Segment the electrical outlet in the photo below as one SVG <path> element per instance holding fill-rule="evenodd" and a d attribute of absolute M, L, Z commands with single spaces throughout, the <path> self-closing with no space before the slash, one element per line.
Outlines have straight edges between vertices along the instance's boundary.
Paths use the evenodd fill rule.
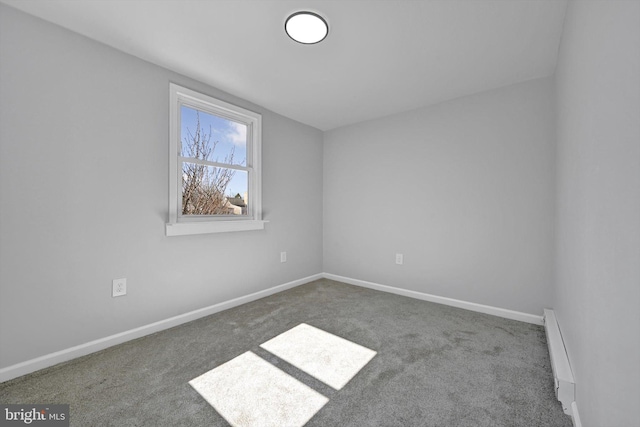
<path fill-rule="evenodd" d="M 126 295 L 127 291 L 127 289 L 126 278 L 122 278 L 118 279 L 114 279 L 112 282 L 112 296 L 115 297 L 122 296 Z"/>
<path fill-rule="evenodd" d="M 401 265 L 403 264 L 403 254 L 396 254 L 396 264 Z"/>
<path fill-rule="evenodd" d="M 287 261 L 287 253 L 285 252 L 281 252 L 280 255 L 280 259 L 281 263 L 283 263 Z"/>

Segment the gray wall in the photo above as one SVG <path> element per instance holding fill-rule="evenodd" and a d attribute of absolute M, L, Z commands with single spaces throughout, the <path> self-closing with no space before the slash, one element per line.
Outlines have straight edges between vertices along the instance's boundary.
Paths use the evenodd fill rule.
<path fill-rule="evenodd" d="M 0 4 L 0 237 L 0 368 L 160 320 L 322 272 L 322 132 L 37 19 Z M 271 221 L 263 231 L 165 238 L 164 225 L 168 218 L 168 100 L 170 80 L 263 114 L 263 193 L 264 219 Z M 111 279 L 128 277 L 128 296 L 111 298 Z M 289 261 L 281 265 L 278 252 L 286 249 Z"/>
<path fill-rule="evenodd" d="M 535 314 L 551 303 L 553 271 L 554 160 L 553 79 L 546 78 L 462 98 L 435 106 L 325 132 L 324 167 L 324 272 L 426 293 Z M 395 265 L 395 253 L 404 253 L 404 265 Z"/>
<path fill-rule="evenodd" d="M 224 93 L 0 5 L 0 337 L 0 368 L 323 271 L 353 278 L 537 314 L 547 305 L 555 308 L 576 378 L 579 409 L 585 426 L 637 425 L 640 376 L 640 171 L 640 2 L 578 2 L 569 5 L 556 78 L 558 147 L 556 158 L 553 79 L 537 80 L 326 133 L 324 151 L 322 133 Z M 168 85 L 170 80 L 264 114 L 264 213 L 269 222 L 265 231 L 165 238 L 168 200 Z M 125 298 L 110 298 L 111 278 L 128 277 L 129 293 Z M 403 267 L 393 264 L 396 252 L 406 255 Z M 288 263 L 279 263 L 279 251 L 288 250 Z M 554 250 L 558 256 L 553 290 Z"/>
<path fill-rule="evenodd" d="M 557 275 L 554 305 L 576 381 L 578 409 L 584 426 L 640 426 L 640 93 L 640 2 L 632 1 L 625 2 L 575 1 L 569 5 L 557 70 L 558 152 Z"/>

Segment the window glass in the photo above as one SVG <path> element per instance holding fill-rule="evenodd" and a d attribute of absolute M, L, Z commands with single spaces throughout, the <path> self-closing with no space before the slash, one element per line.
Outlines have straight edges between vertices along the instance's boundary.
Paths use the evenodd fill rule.
<path fill-rule="evenodd" d="M 181 137 L 181 156 L 206 160 L 213 162 L 246 166 L 247 160 L 247 125 L 215 115 L 183 105 L 181 105 L 181 127 L 180 131 Z"/>
<path fill-rule="evenodd" d="M 224 232 L 260 230 L 265 227 L 262 219 L 261 144 L 261 115 L 257 113 L 175 84 L 170 83 L 169 192 L 169 220 L 165 225 L 166 236 Z"/>
<path fill-rule="evenodd" d="M 248 173 L 242 170 L 204 165 L 196 163 L 183 162 L 182 173 L 182 215 L 246 215 L 248 204 Z"/>

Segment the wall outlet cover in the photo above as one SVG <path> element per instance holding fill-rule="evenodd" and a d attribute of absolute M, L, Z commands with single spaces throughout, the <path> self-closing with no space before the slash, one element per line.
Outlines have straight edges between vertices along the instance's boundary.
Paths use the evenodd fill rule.
<path fill-rule="evenodd" d="M 126 295 L 127 291 L 127 287 L 126 278 L 121 278 L 119 279 L 114 279 L 112 282 L 112 296 L 114 297 Z"/>

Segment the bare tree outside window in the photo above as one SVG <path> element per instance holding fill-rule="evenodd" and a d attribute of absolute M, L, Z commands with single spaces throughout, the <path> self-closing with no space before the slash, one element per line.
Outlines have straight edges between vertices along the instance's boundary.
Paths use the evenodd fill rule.
<path fill-rule="evenodd" d="M 165 225 L 165 234 L 170 236 L 262 230 L 265 223 L 262 219 L 262 181 L 261 177 L 262 149 L 262 118 L 260 114 L 175 84 L 169 83 L 169 190 L 169 220 Z"/>
<path fill-rule="evenodd" d="M 182 169 L 182 215 L 234 215 L 234 207 L 228 201 L 226 194 L 228 186 L 237 171 L 229 168 L 220 167 L 184 161 Z M 233 165 L 235 150 L 234 146 L 223 160 L 219 160 L 214 157 L 218 141 L 212 141 L 212 130 L 210 126 L 208 134 L 201 126 L 198 112 L 197 115 L 196 128 L 193 133 L 187 128 L 187 136 L 182 141 L 182 156 L 194 159 Z"/>

